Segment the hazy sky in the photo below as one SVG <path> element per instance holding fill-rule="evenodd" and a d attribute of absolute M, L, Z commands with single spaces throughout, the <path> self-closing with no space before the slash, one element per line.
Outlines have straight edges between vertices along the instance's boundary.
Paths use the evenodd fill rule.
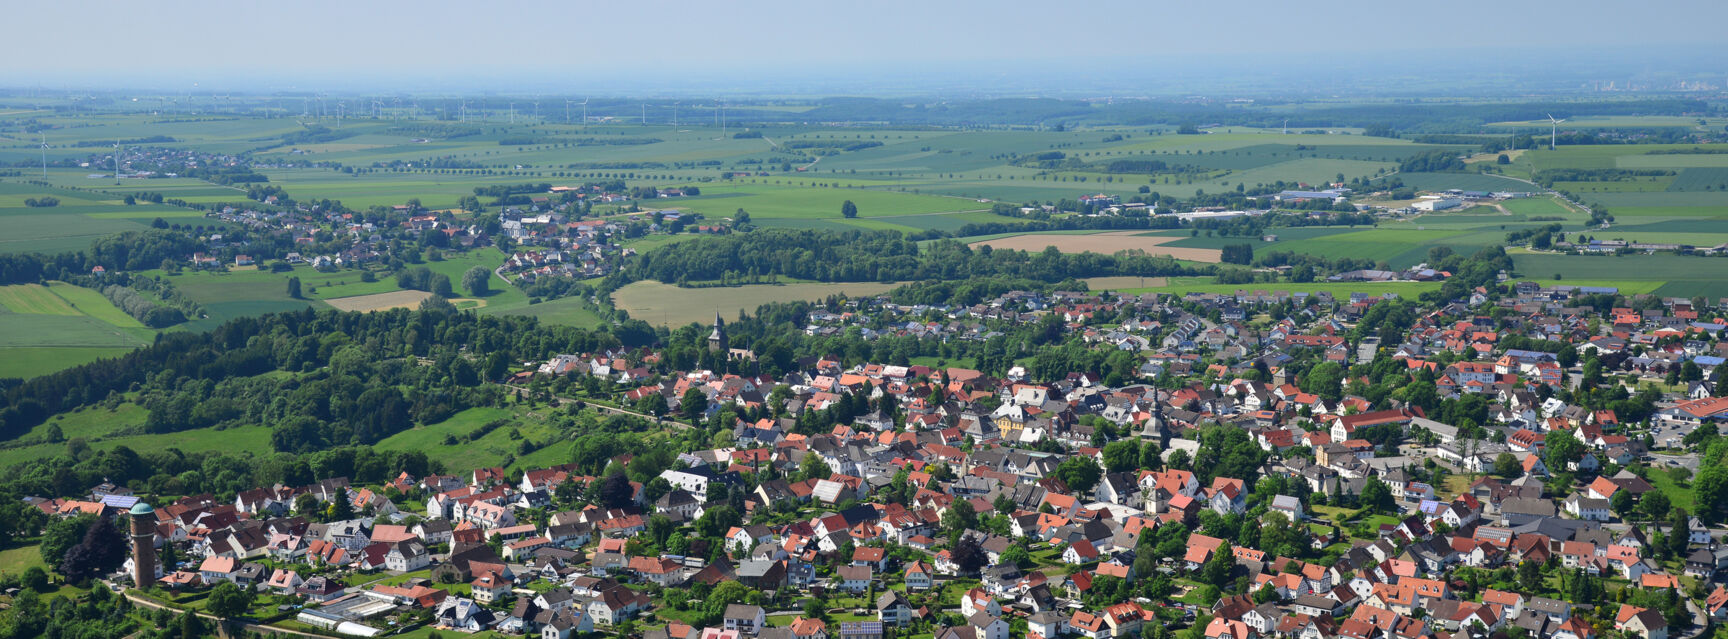
<path fill-rule="evenodd" d="M 1127 68 L 1187 64 L 1220 56 L 1273 63 L 1298 57 L 1432 62 L 1455 56 L 1492 63 L 1495 51 L 1504 48 L 1638 48 L 1653 46 L 1725 47 L 1720 25 L 1728 21 L 1728 2 L 1721 0 L 1579 0 L 1315 1 L 933 0 L 667 2 L 662 0 L 512 2 L 421 0 L 168 1 L 149 3 L 97 0 L 84 2 L 20 2 L 6 7 L 9 44 L 16 55 L 0 72 L 0 84 L 74 84 L 91 79 L 145 78 L 158 83 L 222 82 L 244 77 L 257 84 L 285 86 L 318 78 L 395 80 L 417 78 L 483 85 L 490 79 L 561 75 L 560 83 L 637 72 L 731 75 L 903 73 L 1018 65 L 1120 64 Z"/>

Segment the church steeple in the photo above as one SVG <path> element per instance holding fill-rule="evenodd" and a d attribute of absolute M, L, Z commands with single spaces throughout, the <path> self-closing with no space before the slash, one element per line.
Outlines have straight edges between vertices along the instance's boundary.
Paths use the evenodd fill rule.
<path fill-rule="evenodd" d="M 721 353 L 723 355 L 729 352 L 729 344 L 724 327 L 724 321 L 717 309 L 712 331 L 708 339 L 709 351 Z"/>

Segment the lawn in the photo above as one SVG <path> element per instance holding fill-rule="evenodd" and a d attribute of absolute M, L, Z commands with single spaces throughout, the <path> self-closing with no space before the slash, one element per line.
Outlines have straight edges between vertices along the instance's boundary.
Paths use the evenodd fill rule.
<path fill-rule="evenodd" d="M 1695 510 L 1694 490 L 1689 483 L 1683 486 L 1675 482 L 1665 471 L 1661 466 L 1650 469 L 1648 480 L 1651 485 L 1668 497 L 1671 508 L 1686 509 L 1689 513 Z"/>
<path fill-rule="evenodd" d="M 37 543 L 0 550 L 0 574 L 16 576 L 21 574 L 26 570 L 32 567 L 38 567 L 48 570 L 52 570 L 41 557 L 40 547 Z"/>

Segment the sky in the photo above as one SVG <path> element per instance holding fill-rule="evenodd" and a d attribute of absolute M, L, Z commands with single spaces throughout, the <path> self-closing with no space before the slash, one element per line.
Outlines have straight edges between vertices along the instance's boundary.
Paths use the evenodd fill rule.
<path fill-rule="evenodd" d="M 7 9 L 11 50 L 44 52 L 11 61 L 0 70 L 0 85 L 67 85 L 119 81 L 159 85 L 226 84 L 282 88 L 327 84 L 458 85 L 464 88 L 495 88 L 524 83 L 579 87 L 628 79 L 728 83 L 792 84 L 865 78 L 888 82 L 995 73 L 1061 74 L 1078 68 L 1095 73 L 1175 74 L 1220 65 L 1281 67 L 1358 63 L 1425 65 L 1461 58 L 1493 67 L 1547 52 L 1662 65 L 1667 51 L 1721 53 L 1728 48 L 1719 26 L 1728 20 L 1728 3 L 1720 0 L 1566 0 L 1452 0 L 1436 2 L 1238 0 L 1169 2 L 1164 0 L 871 0 L 862 2 L 743 0 L 725 2 L 591 1 L 299 0 L 288 2 L 181 1 L 145 2 L 94 1 L 13 3 Z"/>

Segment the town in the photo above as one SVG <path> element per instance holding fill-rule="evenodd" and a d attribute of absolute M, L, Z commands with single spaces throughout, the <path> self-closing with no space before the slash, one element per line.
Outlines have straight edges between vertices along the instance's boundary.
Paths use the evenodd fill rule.
<path fill-rule="evenodd" d="M 1724 323 L 1693 301 L 1509 281 L 1429 311 L 1390 296 L 1299 296 L 1280 291 L 1125 297 L 1086 293 L 1014 291 L 970 307 L 916 306 L 865 297 L 811 312 L 807 334 L 874 326 L 861 337 L 975 341 L 997 324 L 1051 319 L 1094 351 L 1130 353 L 1140 363 L 1127 376 L 1077 370 L 1042 376 L 1017 365 L 998 378 L 973 369 L 802 358 L 782 376 L 668 369 L 659 352 L 562 354 L 509 377 L 511 388 L 604 386 L 613 406 L 681 428 L 721 422 L 726 447 L 624 452 L 599 461 L 509 471 L 491 466 L 458 475 L 401 473 L 373 485 L 338 477 L 157 501 L 108 482 L 77 498 L 25 500 L 49 519 L 115 519 L 132 541 L 124 574 L 140 603 L 241 599 L 234 611 L 358 637 L 417 627 L 558 637 L 601 631 L 657 637 L 1063 637 L 1163 636 L 1188 627 L 1196 637 L 1474 637 L 1506 632 L 1538 637 L 1684 637 L 1728 614 L 1728 589 L 1712 583 L 1728 560 L 1717 544 L 1725 479 L 1716 429 L 1728 407 L 1717 395 Z M 729 346 L 726 322 L 716 319 L 706 344 L 735 370 L 759 355 Z M 1696 486 L 1695 510 L 1670 497 L 1674 485 Z M 628 473 L 644 463 L 664 468 L 638 482 Z M 1274 308 L 1298 309 L 1274 322 L 1258 319 Z"/>

